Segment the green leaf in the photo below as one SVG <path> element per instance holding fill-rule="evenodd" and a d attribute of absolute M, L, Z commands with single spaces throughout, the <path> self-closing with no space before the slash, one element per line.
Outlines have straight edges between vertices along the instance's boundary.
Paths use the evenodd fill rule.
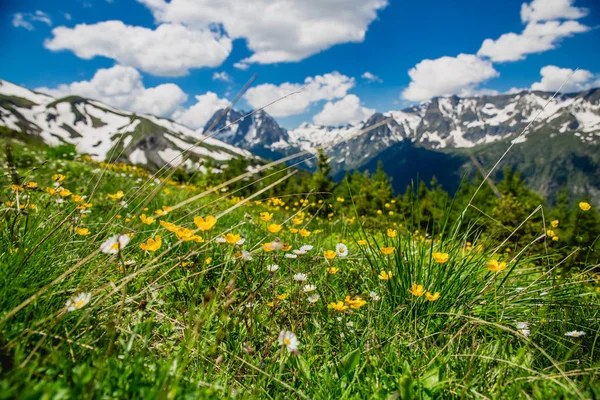
<path fill-rule="evenodd" d="M 308 363 L 305 358 L 301 356 L 297 356 L 296 358 L 298 366 L 307 380 L 310 380 L 310 368 Z"/>
<path fill-rule="evenodd" d="M 344 356 L 341 361 L 342 368 L 344 373 L 347 374 L 353 371 L 354 369 L 358 364 L 360 360 L 361 352 L 360 354 L 360 349 L 355 349 L 349 353 Z"/>

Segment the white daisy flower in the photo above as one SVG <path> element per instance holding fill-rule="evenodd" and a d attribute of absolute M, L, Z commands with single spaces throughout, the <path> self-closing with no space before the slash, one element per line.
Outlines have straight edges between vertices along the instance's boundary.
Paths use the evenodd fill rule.
<path fill-rule="evenodd" d="M 300 247 L 300 251 L 301 250 L 305 252 L 311 251 L 314 247 L 311 245 L 304 245 Z"/>
<path fill-rule="evenodd" d="M 317 289 L 315 285 L 308 284 L 310 285 L 306 285 L 303 287 L 303 291 L 306 293 L 311 292 Z"/>
<path fill-rule="evenodd" d="M 313 304 L 317 302 L 318 301 L 320 297 L 319 294 L 314 294 L 309 296 L 308 295 L 308 299 L 309 303 Z"/>
<path fill-rule="evenodd" d="M 348 250 L 347 246 L 341 243 L 340 243 L 336 245 L 336 252 L 339 257 L 346 257 L 348 254 Z"/>
<path fill-rule="evenodd" d="M 220 236 L 218 237 L 214 240 L 218 243 L 226 243 L 226 239 L 224 237 Z"/>
<path fill-rule="evenodd" d="M 285 254 L 285 258 L 292 259 L 296 259 L 297 257 L 297 255 L 295 254 L 291 254 L 287 253 L 289 254 Z"/>
<path fill-rule="evenodd" d="M 244 238 L 240 239 L 240 240 L 236 242 L 236 245 L 240 246 L 244 244 L 245 242 L 245 238 Z"/>
<path fill-rule="evenodd" d="M 125 201 L 121 201 L 120 204 L 122 208 L 126 208 L 128 207 L 128 203 Z"/>
<path fill-rule="evenodd" d="M 586 333 L 582 331 L 571 331 L 564 334 L 566 335 L 564 336 L 577 338 L 584 336 L 585 336 Z"/>
<path fill-rule="evenodd" d="M 127 266 L 131 266 L 136 264 L 136 261 L 132 259 L 129 259 L 125 261 L 125 265 Z"/>
<path fill-rule="evenodd" d="M 296 249 L 298 250 L 293 250 L 293 253 L 296 255 L 302 255 L 306 254 L 306 251 L 305 251 L 301 249 Z"/>
<path fill-rule="evenodd" d="M 292 352 L 296 352 L 298 348 L 299 344 L 297 337 L 293 332 L 283 330 L 285 331 L 281 331 L 279 335 L 278 340 L 280 346 L 286 346 L 288 351 Z"/>
<path fill-rule="evenodd" d="M 294 275 L 293 278 L 296 281 L 307 281 L 307 275 L 304 273 L 298 273 Z"/>
<path fill-rule="evenodd" d="M 279 269 L 279 265 L 275 264 L 272 264 L 267 266 L 267 270 L 270 272 L 274 272 L 278 270 Z"/>
<path fill-rule="evenodd" d="M 275 251 L 279 251 L 283 249 L 284 244 L 279 240 L 275 240 L 271 242 L 270 245 L 273 249 Z"/>
<path fill-rule="evenodd" d="M 129 236 L 125 235 L 116 235 L 109 238 L 101 245 L 100 249 L 103 253 L 110 254 L 117 254 L 121 250 L 128 244 L 130 240 Z"/>
<path fill-rule="evenodd" d="M 67 310 L 70 312 L 83 308 L 84 306 L 88 304 L 91 298 L 91 293 L 81 293 L 76 296 L 68 300 L 66 303 Z"/>
<path fill-rule="evenodd" d="M 241 254 L 241 258 L 246 261 L 252 261 L 253 259 L 252 254 L 249 252 L 245 250 L 242 250 Z"/>
<path fill-rule="evenodd" d="M 515 325 L 517 329 L 522 335 L 526 336 L 526 337 L 530 335 L 530 332 L 529 327 L 527 322 L 517 322 Z"/>
<path fill-rule="evenodd" d="M 373 301 L 378 301 L 380 298 L 380 296 L 374 291 L 370 291 L 369 296 Z"/>

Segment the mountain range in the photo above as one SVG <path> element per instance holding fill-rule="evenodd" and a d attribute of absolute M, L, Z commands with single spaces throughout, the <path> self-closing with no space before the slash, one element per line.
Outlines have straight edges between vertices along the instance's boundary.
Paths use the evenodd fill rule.
<path fill-rule="evenodd" d="M 235 157 L 277 159 L 305 150 L 312 152 L 321 147 L 328 152 L 334 175 L 339 179 L 349 170 L 374 171 L 381 160 L 396 190 L 400 191 L 416 180 L 429 181 L 434 175 L 446 190 L 454 191 L 463 177 L 470 178 L 489 170 L 511 145 L 511 150 L 503 159 L 496 171 L 500 173 L 505 166 L 517 168 L 530 187 L 551 200 L 561 187 L 566 187 L 574 197 L 590 196 L 597 203 L 600 195 L 600 88 L 576 93 L 560 94 L 553 98 L 553 93 L 533 91 L 499 95 L 460 98 L 456 96 L 438 97 L 406 109 L 375 114 L 360 124 L 333 127 L 305 123 L 293 130 L 284 129 L 264 110 L 249 112 L 234 109 L 217 111 L 201 133 L 169 119 L 118 110 L 100 102 L 75 96 L 57 99 L 0 79 L 0 125 L 16 131 L 33 135 L 52 145 L 65 142 L 75 144 L 79 152 L 87 153 L 99 160 L 112 158 L 156 169 L 168 163 L 176 165 L 181 151 L 190 149 L 190 159 L 185 162 L 188 169 L 202 168 L 206 159 L 223 164 Z"/>

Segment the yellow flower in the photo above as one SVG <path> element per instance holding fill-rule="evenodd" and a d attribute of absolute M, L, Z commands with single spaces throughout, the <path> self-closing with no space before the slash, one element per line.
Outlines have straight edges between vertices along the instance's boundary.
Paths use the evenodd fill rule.
<path fill-rule="evenodd" d="M 262 250 L 266 252 L 270 252 L 274 250 L 273 245 L 272 247 L 271 243 L 263 243 L 262 245 L 261 243 Z"/>
<path fill-rule="evenodd" d="M 88 228 L 75 228 L 75 232 L 79 235 L 86 236 L 90 234 L 90 232 Z"/>
<path fill-rule="evenodd" d="M 48 194 L 53 195 L 57 193 L 57 192 L 54 188 L 48 187 L 45 189 Z"/>
<path fill-rule="evenodd" d="M 326 268 L 327 273 L 332 274 L 336 274 L 338 273 L 340 269 L 335 267 L 330 267 Z"/>
<path fill-rule="evenodd" d="M 559 241 L 559 237 L 557 236 L 553 236 L 552 239 L 554 241 Z"/>
<path fill-rule="evenodd" d="M 20 186 L 15 184 L 12 184 L 10 187 L 11 190 L 16 191 L 22 191 L 24 190 L 23 187 Z"/>
<path fill-rule="evenodd" d="M 161 247 L 162 242 L 161 237 L 157 235 L 154 239 L 150 238 L 148 239 L 146 243 L 141 243 L 140 245 L 140 249 L 153 252 L 157 250 Z"/>
<path fill-rule="evenodd" d="M 241 240 L 241 236 L 238 234 L 227 233 L 224 237 L 227 243 L 230 244 L 234 244 Z"/>
<path fill-rule="evenodd" d="M 332 250 L 326 250 L 324 253 L 324 257 L 329 260 L 331 260 L 335 258 L 337 254 L 336 251 Z"/>
<path fill-rule="evenodd" d="M 345 305 L 343 301 L 338 301 L 340 302 L 331 302 L 327 307 L 328 309 L 332 309 L 338 311 L 343 311 L 349 308 Z"/>
<path fill-rule="evenodd" d="M 393 247 L 383 247 L 379 250 L 385 255 L 390 255 L 394 252 L 395 248 Z"/>
<path fill-rule="evenodd" d="M 337 197 L 337 202 L 344 202 L 345 200 L 345 199 L 341 197 Z"/>
<path fill-rule="evenodd" d="M 173 223 L 160 220 L 160 225 L 167 229 L 168 231 L 173 232 L 173 233 L 177 231 L 180 227 L 179 227 Z"/>
<path fill-rule="evenodd" d="M 207 264 L 207 265 L 212 263 L 213 259 L 210 257 L 208 257 L 207 259 L 206 257 L 205 264 Z"/>
<path fill-rule="evenodd" d="M 292 221 L 294 225 L 299 225 L 303 223 L 303 219 L 301 218 L 293 218 Z"/>
<path fill-rule="evenodd" d="M 33 189 L 38 187 L 38 184 L 36 182 L 30 181 L 31 182 L 26 182 L 23 186 L 27 189 Z"/>
<path fill-rule="evenodd" d="M 311 232 L 306 229 L 301 229 L 300 228 L 299 233 L 302 237 L 307 237 L 311 235 Z"/>
<path fill-rule="evenodd" d="M 449 260 L 449 256 L 448 253 L 434 252 L 432 255 L 434 260 L 438 263 L 442 264 L 447 262 Z"/>
<path fill-rule="evenodd" d="M 435 301 L 439 299 L 440 297 L 440 292 L 436 292 L 433 294 L 428 291 L 425 295 L 428 300 L 431 301 Z"/>
<path fill-rule="evenodd" d="M 109 198 L 110 198 L 113 200 L 118 200 L 124 197 L 125 196 L 123 191 L 122 190 L 118 190 L 115 194 L 107 194 Z"/>
<path fill-rule="evenodd" d="M 264 221 L 267 222 L 271 220 L 274 214 L 266 212 L 262 212 L 259 214 L 259 218 Z"/>
<path fill-rule="evenodd" d="M 213 216 L 207 216 L 205 219 L 200 216 L 198 216 L 194 218 L 194 222 L 198 228 L 202 231 L 207 231 L 211 229 L 216 225 L 217 219 Z"/>
<path fill-rule="evenodd" d="M 267 228 L 271 233 L 275 233 L 279 232 L 282 228 L 282 225 L 276 224 L 270 224 Z"/>
<path fill-rule="evenodd" d="M 393 238 L 397 236 L 397 231 L 393 229 L 387 229 L 387 236 L 391 238 Z"/>
<path fill-rule="evenodd" d="M 547 236 L 551 237 L 556 236 L 554 231 L 552 230 L 547 230 L 546 235 L 547 233 Z"/>
<path fill-rule="evenodd" d="M 361 298 L 358 296 L 353 299 L 350 298 L 350 296 L 346 296 L 344 302 L 349 305 L 351 309 L 357 309 L 361 307 L 366 304 L 366 301 Z"/>
<path fill-rule="evenodd" d="M 298 233 L 299 230 L 297 228 L 289 227 L 288 228 L 291 233 Z"/>
<path fill-rule="evenodd" d="M 357 241 L 357 243 L 359 246 L 363 246 L 367 244 L 367 240 L 366 240 L 361 239 Z"/>
<path fill-rule="evenodd" d="M 420 297 L 424 295 L 426 291 L 425 290 L 423 286 L 424 285 L 418 285 L 415 283 L 414 282 L 412 286 L 409 290 L 409 291 L 413 296 Z"/>
<path fill-rule="evenodd" d="M 79 203 L 83 201 L 84 200 L 82 196 L 74 195 L 72 195 L 71 198 L 71 200 L 77 203 Z"/>
<path fill-rule="evenodd" d="M 156 220 L 155 218 L 151 216 L 146 216 L 145 214 L 141 214 L 143 215 L 140 215 L 140 219 L 144 224 L 148 225 L 153 224 Z M 162 221 L 161 222 L 162 224 Z"/>
<path fill-rule="evenodd" d="M 53 180 L 57 182 L 61 182 L 65 180 L 66 178 L 66 176 L 62 174 L 54 174 L 52 177 Z"/>
<path fill-rule="evenodd" d="M 284 300 L 290 295 L 286 293 L 281 293 L 283 294 L 276 294 L 275 297 L 280 300 Z"/>
<path fill-rule="evenodd" d="M 488 269 L 493 272 L 499 272 L 505 270 L 507 266 L 505 262 L 498 263 L 498 261 L 496 260 L 490 260 L 488 263 Z"/>
<path fill-rule="evenodd" d="M 589 203 L 585 202 L 580 202 L 579 204 L 579 208 L 583 211 L 587 211 L 591 209 L 591 205 Z"/>
<path fill-rule="evenodd" d="M 388 280 L 392 278 L 393 277 L 393 273 L 390 271 L 386 271 L 382 270 L 378 276 L 379 279 L 384 280 Z"/>
<path fill-rule="evenodd" d="M 70 190 L 61 188 L 59 189 L 58 190 L 58 194 L 62 197 L 67 197 L 71 195 L 73 193 Z"/>
<path fill-rule="evenodd" d="M 559 220 L 553 220 L 551 223 L 551 225 L 553 228 L 557 228 L 559 225 Z"/>

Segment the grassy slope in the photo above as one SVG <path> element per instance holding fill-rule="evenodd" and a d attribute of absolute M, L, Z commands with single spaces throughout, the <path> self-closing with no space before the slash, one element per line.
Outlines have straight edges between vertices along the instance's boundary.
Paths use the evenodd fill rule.
<path fill-rule="evenodd" d="M 126 398 L 236 397 L 241 398 L 377 398 L 488 397 L 507 398 L 598 397 L 599 298 L 587 273 L 571 277 L 554 267 L 560 261 L 550 254 L 519 256 L 519 248 L 511 254 L 493 254 L 496 243 L 477 242 L 468 250 L 463 234 L 455 237 L 447 232 L 434 242 L 407 230 L 391 218 L 376 231 L 365 232 L 342 215 L 323 220 L 312 217 L 318 207 L 309 196 L 298 226 L 290 218 L 301 210 L 300 198 L 284 198 L 291 210 L 266 199 L 260 204 L 250 202 L 232 211 L 226 211 L 240 201 L 234 193 L 216 192 L 159 218 L 194 230 L 193 216 L 222 214 L 213 230 L 199 233 L 204 243 L 182 242 L 156 222 L 146 226 L 136 215 L 180 203 L 204 189 L 170 183 L 154 197 L 155 184 L 145 185 L 147 172 L 129 167 L 53 159 L 41 166 L 44 154 L 13 143 L 17 157 L 29 157 L 39 169 L 20 171 L 23 181 L 37 181 L 41 190 L 19 191 L 19 200 L 26 210 L 17 214 L 14 203 L 1 207 L 0 236 L 0 352 L 2 398 L 38 397 L 41 393 L 69 398 L 115 397 Z M 42 189 L 53 186 L 53 173 L 68 176 L 61 185 L 93 204 L 90 214 L 80 214 L 71 195 L 62 201 Z M 280 253 L 261 251 L 260 243 L 272 241 L 276 235 L 296 249 L 307 243 L 315 248 L 297 259 L 287 259 Z M 133 235 L 121 255 L 108 255 L 98 251 L 105 238 L 120 232 Z M 276 342 L 281 330 L 293 330 L 301 343 L 298 354 L 292 354 Z M 359 296 L 367 301 L 361 308 L 335 311 L 326 304 L 345 300 L 346 296 Z M 350 249 L 349 256 L 326 261 L 322 251 L 344 240 Z M 91 293 L 91 302 L 77 311 L 67 312 L 64 302 L 81 292 Z M 238 233 L 247 240 L 242 246 L 215 243 L 215 237 L 224 232 Z M 408 292 L 414 281 L 441 295 L 435 302 Z M 277 235 L 269 232 L 258 213 L 273 212 L 273 221 L 286 226 Z M 162 236 L 162 245 L 157 252 L 141 251 L 140 244 L 156 234 Z M 494 274 L 486 267 L 491 258 L 509 261 L 507 270 Z M 3 202 L 16 200 L 5 175 L 1 194 Z M 440 264 L 433 260 L 432 251 L 448 252 L 450 261 Z M 127 208 L 107 196 L 123 189 Z M 527 322 L 531 333 L 527 338 L 516 329 L 516 322 Z M 306 283 L 294 282 L 292 276 L 300 271 L 309 275 Z M 243 249 L 253 252 L 251 262 L 235 256 Z M 567 338 L 564 333 L 575 330 L 585 331 L 583 338 Z M 306 228 L 313 233 L 304 238 L 288 228 Z M 311 306 L 306 297 L 317 292 L 321 298 Z M 279 271 L 269 275 L 265 265 L 279 264 Z M 382 270 L 393 273 L 389 281 L 377 278 Z M 391 256 L 382 255 L 379 247 L 394 247 Z M 72 228 L 89 228 L 90 235 L 78 235 Z M 315 284 L 316 291 L 304 294 L 304 284 Z M 384 234 L 387 227 L 397 231 L 396 238 Z M 336 274 L 328 274 L 326 268 L 340 268 Z M 290 296 L 281 301 L 274 295 L 284 293 Z M 377 292 L 379 300 L 370 299 L 369 292 Z M 369 241 L 361 247 L 356 239 Z"/>

